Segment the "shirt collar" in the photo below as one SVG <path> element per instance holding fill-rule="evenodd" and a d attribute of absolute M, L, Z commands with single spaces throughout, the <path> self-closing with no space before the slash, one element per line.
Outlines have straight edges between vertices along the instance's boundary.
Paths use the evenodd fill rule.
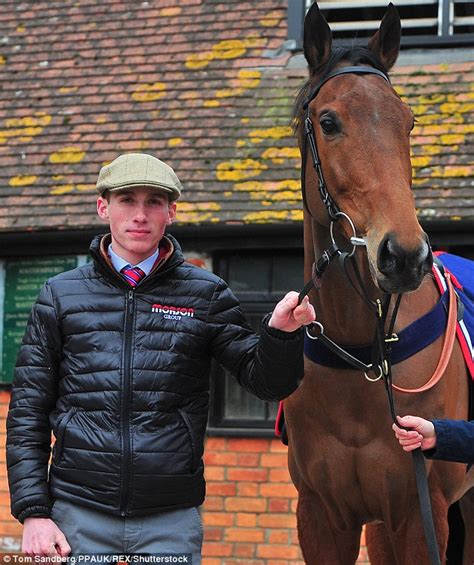
<path fill-rule="evenodd" d="M 132 265 L 127 261 L 114 252 L 112 248 L 112 244 L 109 244 L 108 249 L 108 253 L 113 266 L 117 272 L 121 273 L 120 272 L 124 267 L 129 266 L 134 267 L 138 267 L 148 276 L 154 265 L 156 261 L 159 256 L 159 248 L 149 257 L 144 260 L 136 265 Z"/>

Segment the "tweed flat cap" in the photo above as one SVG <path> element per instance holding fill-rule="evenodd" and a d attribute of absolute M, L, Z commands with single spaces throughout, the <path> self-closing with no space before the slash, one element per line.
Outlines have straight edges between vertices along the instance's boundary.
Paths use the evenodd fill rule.
<path fill-rule="evenodd" d="M 182 186 L 177 176 L 172 168 L 162 161 L 149 154 L 137 153 L 129 153 L 120 156 L 100 170 L 99 176 L 97 181 L 96 188 L 102 196 L 106 190 L 115 192 L 136 187 L 150 187 L 167 192 L 171 201 L 178 199 L 181 194 Z"/>

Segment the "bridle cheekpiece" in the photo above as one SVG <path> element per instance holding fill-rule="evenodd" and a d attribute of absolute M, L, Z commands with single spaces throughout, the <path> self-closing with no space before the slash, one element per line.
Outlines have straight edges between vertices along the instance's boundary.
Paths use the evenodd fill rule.
<path fill-rule="evenodd" d="M 383 72 L 375 68 L 366 66 L 347 66 L 333 71 L 324 77 L 311 89 L 310 93 L 303 102 L 303 109 L 306 110 L 306 116 L 304 122 L 304 142 L 302 155 L 303 163 L 301 177 L 302 196 L 304 205 L 310 214 L 311 213 L 307 204 L 305 181 L 306 157 L 306 149 L 308 143 L 312 155 L 313 165 L 318 177 L 318 189 L 322 200 L 326 207 L 329 217 L 333 221 L 337 221 L 340 217 L 340 210 L 336 203 L 329 193 L 324 177 L 318 152 L 316 138 L 314 132 L 314 127 L 310 115 L 309 107 L 311 102 L 318 94 L 323 85 L 330 80 L 335 77 L 346 74 L 374 74 L 380 76 L 390 84 L 388 76 Z"/>

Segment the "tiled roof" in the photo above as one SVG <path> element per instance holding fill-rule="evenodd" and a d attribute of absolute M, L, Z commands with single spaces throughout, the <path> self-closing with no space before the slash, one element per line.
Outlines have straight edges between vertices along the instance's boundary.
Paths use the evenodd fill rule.
<path fill-rule="evenodd" d="M 280 49 L 286 37 L 286 0 L 258 0 L 234 2 L 212 0 L 98 1 L 59 1 L 37 2 L 3 0 L 0 15 L 0 232 L 90 228 L 100 224 L 95 215 L 95 181 L 100 167 L 124 151 L 149 151 L 174 166 L 186 189 L 178 210 L 181 224 L 299 222 L 302 218 L 299 184 L 299 154 L 289 126 L 292 101 L 307 72 L 289 67 L 290 53 Z M 416 197 L 421 216 L 434 219 L 474 220 L 473 155 L 473 125 L 469 121 L 474 105 L 474 62 L 396 68 L 393 83 L 413 108 L 419 120 L 413 138 Z"/>

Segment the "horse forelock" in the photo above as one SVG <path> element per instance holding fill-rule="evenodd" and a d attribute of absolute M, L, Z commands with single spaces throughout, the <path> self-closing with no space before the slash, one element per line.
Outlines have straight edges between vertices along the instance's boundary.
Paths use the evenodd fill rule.
<path fill-rule="evenodd" d="M 303 86 L 297 94 L 293 110 L 292 121 L 294 132 L 297 133 L 302 122 L 303 104 L 305 100 L 315 83 L 323 79 L 341 63 L 344 62 L 348 65 L 354 66 L 359 65 L 366 65 L 371 66 L 387 75 L 388 77 L 388 71 L 381 62 L 374 52 L 365 47 L 357 46 L 351 46 L 347 47 L 337 47 L 332 51 L 328 61 L 311 71 L 311 78 L 306 81 Z"/>

